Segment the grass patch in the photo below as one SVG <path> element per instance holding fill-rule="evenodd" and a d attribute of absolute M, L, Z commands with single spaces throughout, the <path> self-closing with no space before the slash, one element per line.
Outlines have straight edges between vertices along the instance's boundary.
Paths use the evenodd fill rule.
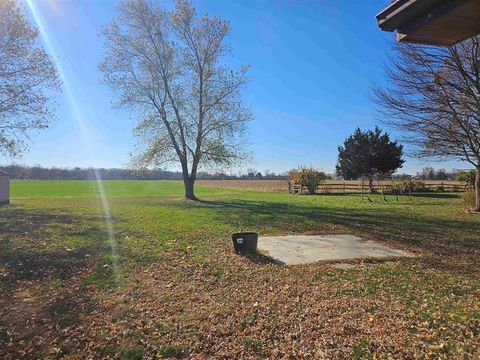
<path fill-rule="evenodd" d="M 11 180 L 11 198 L 68 197 L 99 197 L 99 189 L 96 180 L 53 180 L 49 181 L 33 180 Z M 179 181 L 159 180 L 106 180 L 102 181 L 107 197 L 130 196 L 184 196 L 184 191 L 183 183 Z M 197 186 L 196 189 L 198 195 L 208 195 L 221 193 L 222 189 L 216 189 L 211 187 Z"/>
<path fill-rule="evenodd" d="M 59 346 L 59 355 L 61 356 L 65 356 L 69 354 L 70 354 L 70 348 L 67 344 L 63 343 L 62 342 Z"/>
<path fill-rule="evenodd" d="M 143 348 L 137 347 L 114 347 L 110 348 L 107 348 L 102 351 L 102 356 L 108 356 L 113 358 L 118 357 L 123 360 L 140 360 L 143 358 L 143 354 L 144 352 Z"/>
<path fill-rule="evenodd" d="M 370 352 L 368 345 L 368 341 L 365 339 L 361 339 L 358 344 L 354 347 L 352 357 L 353 360 L 361 360 L 369 358 Z"/>
<path fill-rule="evenodd" d="M 89 286 L 95 286 L 102 289 L 106 289 L 116 287 L 119 285 L 117 275 L 113 266 L 113 265 L 101 263 L 96 266 L 83 280 L 83 284 Z"/>
<path fill-rule="evenodd" d="M 183 346 L 173 345 L 164 345 L 160 347 L 157 354 L 164 358 L 179 358 L 183 356 L 186 352 L 186 350 Z"/>
<path fill-rule="evenodd" d="M 262 342 L 260 340 L 249 337 L 243 337 L 238 340 L 238 341 L 240 345 L 248 349 L 256 351 L 260 350 L 262 346 Z"/>

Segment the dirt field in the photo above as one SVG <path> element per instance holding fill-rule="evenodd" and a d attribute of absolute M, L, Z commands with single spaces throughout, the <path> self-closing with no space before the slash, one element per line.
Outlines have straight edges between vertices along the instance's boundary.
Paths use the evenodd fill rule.
<path fill-rule="evenodd" d="M 255 190 L 269 192 L 288 192 L 288 180 L 198 180 L 196 183 L 200 185 L 209 186 L 219 188 L 225 188 L 247 190 Z M 425 181 L 426 185 L 436 186 L 444 185 L 457 186 L 462 187 L 466 185 L 462 182 L 454 181 L 428 180 L 430 181 Z M 349 181 L 341 180 L 326 180 L 324 184 L 326 185 L 339 184 L 346 184 L 346 186 L 360 185 L 363 181 L 359 180 L 353 180 Z M 391 184 L 391 181 L 380 181 L 380 184 Z M 378 182 L 374 183 L 378 185 Z"/>
<path fill-rule="evenodd" d="M 197 180 L 195 184 L 220 188 L 226 188 L 246 190 L 254 190 L 270 192 L 288 192 L 288 180 Z"/>

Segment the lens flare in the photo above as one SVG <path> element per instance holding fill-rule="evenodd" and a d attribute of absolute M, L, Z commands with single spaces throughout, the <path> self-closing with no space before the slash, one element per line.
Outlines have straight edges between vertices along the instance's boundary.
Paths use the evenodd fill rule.
<path fill-rule="evenodd" d="M 109 205 L 105 190 L 100 173 L 99 173 L 93 145 L 90 140 L 89 134 L 73 89 L 62 65 L 58 60 L 59 59 L 57 50 L 53 44 L 45 27 L 40 13 L 32 0 L 26 0 L 28 8 L 37 26 L 45 46 L 53 61 L 55 62 L 58 74 L 63 83 L 63 87 L 66 94 L 75 119 L 81 131 L 84 143 L 89 155 L 89 159 L 94 171 L 94 175 L 100 199 L 100 204 L 103 212 L 106 229 L 108 234 L 112 257 L 112 264 L 114 271 L 115 281 L 119 280 L 117 268 L 118 257 L 117 244 Z"/>

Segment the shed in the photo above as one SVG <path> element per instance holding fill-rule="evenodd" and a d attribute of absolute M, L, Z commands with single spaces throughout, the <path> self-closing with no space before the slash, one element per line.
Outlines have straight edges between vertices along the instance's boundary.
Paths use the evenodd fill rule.
<path fill-rule="evenodd" d="M 7 173 L 0 171 L 0 205 L 7 204 L 9 204 L 9 185 L 10 175 Z"/>

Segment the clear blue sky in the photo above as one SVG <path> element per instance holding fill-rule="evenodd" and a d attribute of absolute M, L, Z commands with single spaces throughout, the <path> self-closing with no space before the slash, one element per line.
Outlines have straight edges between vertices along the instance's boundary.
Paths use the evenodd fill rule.
<path fill-rule="evenodd" d="M 368 99 L 373 83 L 383 83 L 383 66 L 395 35 L 379 31 L 374 16 L 390 1 L 312 0 L 199 0 L 193 2 L 199 12 L 220 16 L 231 21 L 231 34 L 228 41 L 232 51 L 231 65 L 251 64 L 250 81 L 244 93 L 245 102 L 252 107 L 254 118 L 250 125 L 249 138 L 254 161 L 246 167 L 279 172 L 302 165 L 311 165 L 327 172 L 333 172 L 337 155 L 337 146 L 358 126 L 363 129 L 372 128 L 378 121 L 374 104 Z M 133 122 L 128 112 L 111 109 L 112 93 L 98 81 L 101 75 L 96 68 L 103 55 L 102 40 L 99 35 L 101 27 L 115 16 L 115 1 L 105 0 L 34 0 L 58 55 L 57 61 L 61 64 L 72 88 L 87 128 L 97 165 L 105 167 L 122 167 L 127 163 L 134 144 L 132 132 Z M 52 166 L 90 166 L 91 160 L 66 94 L 57 95 L 58 118 L 49 129 L 33 136 L 31 150 L 18 163 Z M 409 158 L 402 171 L 413 173 L 429 164 Z M 464 162 L 432 163 L 437 168 L 465 168 Z M 11 162 L 6 158 L 0 158 L 1 163 Z"/>

